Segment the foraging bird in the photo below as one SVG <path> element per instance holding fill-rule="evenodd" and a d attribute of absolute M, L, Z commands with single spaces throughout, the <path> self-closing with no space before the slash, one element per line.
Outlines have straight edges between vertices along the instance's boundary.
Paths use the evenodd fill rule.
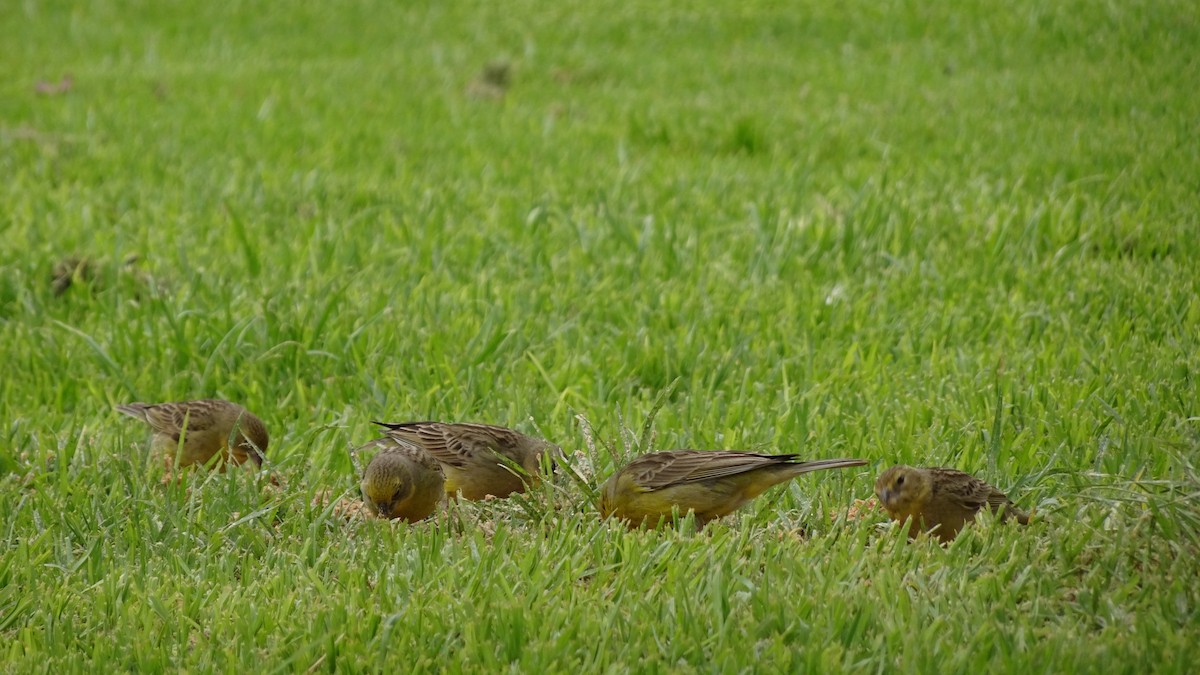
<path fill-rule="evenodd" d="M 1014 518 L 1022 525 L 1029 524 L 1030 515 L 1016 507 L 1004 493 L 981 480 L 961 471 L 948 468 L 921 468 L 900 465 L 892 467 L 880 475 L 875 484 L 876 494 L 891 518 L 900 522 L 909 521 L 909 537 L 914 538 L 922 532 L 932 532 L 944 544 L 954 539 L 965 524 L 973 521 L 977 512 L 986 506 L 1004 521 Z"/>
<path fill-rule="evenodd" d="M 269 441 L 268 434 L 261 420 L 241 406 L 224 400 L 210 399 L 156 404 L 135 403 L 118 405 L 116 410 L 147 423 L 153 429 L 152 450 L 163 456 L 169 467 L 175 460 L 180 468 L 194 464 L 206 464 L 219 454 L 218 464 L 224 469 L 225 464 L 240 465 L 250 461 L 261 467 Z"/>
<path fill-rule="evenodd" d="M 511 83 L 511 66 L 507 61 L 497 60 L 487 63 L 478 77 L 469 83 L 466 93 L 471 97 L 481 99 L 502 100 Z"/>
<path fill-rule="evenodd" d="M 58 261 L 54 264 L 52 274 L 52 288 L 55 297 L 61 297 L 73 284 L 91 282 L 95 274 L 95 265 L 88 259 L 75 256 L 69 256 Z"/>
<path fill-rule="evenodd" d="M 693 512 L 698 527 L 733 512 L 771 487 L 807 472 L 866 465 L 867 461 L 856 459 L 836 459 L 799 462 L 794 454 L 774 455 L 727 451 L 674 450 L 647 454 L 637 458 L 611 476 L 602 488 L 600 510 L 602 517 L 615 516 L 627 521 L 631 527 L 657 527 L 662 521 L 672 519 L 674 509 L 681 515 Z"/>
<path fill-rule="evenodd" d="M 90 288 L 92 293 L 97 293 L 107 286 L 111 286 L 122 278 L 132 279 L 131 288 L 136 296 L 142 286 L 152 286 L 152 279 L 137 267 L 140 257 L 134 253 L 125 257 L 123 263 L 117 265 L 105 260 L 94 260 L 88 257 L 68 256 L 56 261 L 53 267 L 51 286 L 55 297 L 62 297 L 74 284 Z"/>
<path fill-rule="evenodd" d="M 416 445 L 390 437 L 382 437 L 359 448 L 356 452 L 376 447 L 380 451 L 372 458 L 365 469 L 360 487 L 364 502 L 383 518 L 400 519 L 413 523 L 429 517 L 435 510 L 444 493 L 444 478 L 439 463 Z"/>
<path fill-rule="evenodd" d="M 374 422 L 386 429 L 385 434 L 395 439 L 417 445 L 441 464 L 445 480 L 444 490 L 450 497 L 459 493 L 467 500 L 481 500 L 489 496 L 504 498 L 515 492 L 525 492 L 527 485 L 538 482 L 542 457 L 561 453 L 557 445 L 506 428 L 481 424 L 424 422 L 388 423 Z"/>

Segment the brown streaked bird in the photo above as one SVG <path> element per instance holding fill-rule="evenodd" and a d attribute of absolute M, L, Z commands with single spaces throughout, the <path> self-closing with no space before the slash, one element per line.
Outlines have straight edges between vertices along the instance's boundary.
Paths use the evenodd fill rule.
<path fill-rule="evenodd" d="M 419 446 L 441 464 L 445 480 L 445 492 L 452 497 L 459 493 L 467 500 L 481 500 L 490 495 L 501 498 L 526 490 L 527 485 L 538 483 L 544 455 L 552 460 L 561 450 L 558 446 L 504 427 L 470 423 L 415 422 L 395 423 L 373 422 L 385 428 L 387 436 Z"/>
<path fill-rule="evenodd" d="M 150 277 L 137 268 L 140 257 L 135 254 L 127 255 L 122 264 L 116 265 L 102 259 L 97 260 L 84 256 L 69 256 L 61 259 L 54 264 L 52 274 L 52 288 L 55 297 L 61 297 L 75 284 L 87 287 L 94 295 L 108 286 L 112 286 L 121 278 L 128 277 L 137 282 L 131 288 L 136 294 L 141 287 L 151 283 Z"/>
<path fill-rule="evenodd" d="M 800 461 L 795 454 L 774 455 L 728 451 L 675 450 L 647 454 L 637 458 L 611 476 L 602 488 L 600 506 L 601 517 L 613 516 L 627 521 L 631 527 L 656 527 L 677 513 L 681 516 L 693 511 L 698 527 L 733 512 L 771 487 L 805 473 L 821 470 L 862 466 L 868 462 L 858 459 L 839 459 Z"/>
<path fill-rule="evenodd" d="M 391 519 L 401 519 L 411 523 L 423 520 L 433 514 L 444 495 L 444 479 L 440 464 L 427 453 L 414 444 L 390 437 L 383 437 L 366 444 L 354 452 L 359 452 L 375 448 L 379 450 L 370 461 L 365 469 L 360 487 L 364 502 L 382 518 Z"/>
<path fill-rule="evenodd" d="M 269 441 L 268 433 L 261 420 L 241 406 L 224 400 L 207 399 L 201 400 L 155 404 L 137 403 L 118 405 L 116 410 L 147 423 L 152 429 L 152 451 L 162 456 L 168 466 L 186 467 L 195 464 L 206 464 L 219 455 L 217 462 L 223 471 L 226 464 L 240 465 L 250 461 L 261 467 Z"/>
<path fill-rule="evenodd" d="M 60 260 L 54 264 L 52 275 L 52 287 L 55 298 L 61 296 L 74 284 L 85 282 L 89 282 L 93 279 L 95 271 L 93 262 L 86 258 L 75 256 L 70 256 Z"/>
<path fill-rule="evenodd" d="M 965 524 L 973 521 L 977 512 L 986 506 L 1003 520 L 1016 519 L 1022 526 L 1029 523 L 1030 515 L 1016 507 L 1004 493 L 987 483 L 959 470 L 933 467 L 917 468 L 897 464 L 880 475 L 875 484 L 875 493 L 891 518 L 899 522 L 909 521 L 909 537 L 914 538 L 923 532 L 931 532 L 944 544 L 954 539 Z"/>

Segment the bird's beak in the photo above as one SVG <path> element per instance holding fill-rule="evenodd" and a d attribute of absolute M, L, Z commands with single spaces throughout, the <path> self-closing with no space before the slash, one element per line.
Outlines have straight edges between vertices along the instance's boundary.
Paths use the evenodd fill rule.
<path fill-rule="evenodd" d="M 886 505 L 892 500 L 891 499 L 892 494 L 890 490 L 885 488 L 879 494 L 880 502 Z"/>

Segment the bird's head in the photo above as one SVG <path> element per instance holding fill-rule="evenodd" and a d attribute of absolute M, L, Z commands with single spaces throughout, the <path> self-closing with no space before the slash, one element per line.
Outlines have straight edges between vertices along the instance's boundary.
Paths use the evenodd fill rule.
<path fill-rule="evenodd" d="M 269 435 L 263 422 L 256 416 L 245 411 L 238 420 L 238 433 L 240 437 L 238 445 L 246 449 L 251 459 L 257 464 L 261 466 L 263 462 L 269 442 Z"/>
<path fill-rule="evenodd" d="M 621 508 L 620 498 L 622 494 L 628 495 L 633 489 L 626 472 L 618 470 L 601 487 L 598 507 L 602 518 L 607 518 L 617 513 Z"/>
<path fill-rule="evenodd" d="M 539 463 L 537 470 L 542 473 L 548 475 L 554 475 L 558 473 L 559 463 L 564 457 L 564 451 L 558 446 L 552 443 L 546 442 L 537 456 L 537 460 Z"/>
<path fill-rule="evenodd" d="M 890 468 L 880 475 L 875 484 L 875 492 L 880 501 L 889 512 L 906 512 L 914 504 L 920 504 L 930 496 L 932 489 L 931 481 L 925 472 L 905 465 L 898 465 Z"/>
<path fill-rule="evenodd" d="M 360 487 L 365 502 L 377 512 L 380 517 L 390 519 L 396 517 L 396 511 L 411 490 L 410 486 L 398 476 L 389 476 L 373 479 L 364 479 Z"/>
<path fill-rule="evenodd" d="M 382 453 L 374 458 L 365 471 L 360 488 L 365 502 L 376 510 L 380 517 L 387 518 L 397 517 L 396 510 L 412 491 L 413 487 L 405 472 L 392 462 L 386 453 Z"/>

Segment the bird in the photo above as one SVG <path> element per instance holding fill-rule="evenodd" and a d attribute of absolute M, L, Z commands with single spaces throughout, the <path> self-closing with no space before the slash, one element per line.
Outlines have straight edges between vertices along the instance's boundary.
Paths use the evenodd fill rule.
<path fill-rule="evenodd" d="M 553 456 L 561 453 L 561 449 L 552 443 L 503 427 L 472 423 L 448 423 L 425 421 L 396 423 L 373 422 L 385 429 L 385 436 L 417 445 L 440 463 L 445 477 L 445 491 L 451 498 L 461 494 L 462 498 L 474 501 L 485 499 L 489 496 L 500 498 L 525 491 L 528 485 L 538 483 L 543 457 L 548 456 L 553 466 Z"/>
<path fill-rule="evenodd" d="M 153 286 L 153 280 L 138 267 L 140 256 L 136 254 L 129 254 L 120 265 L 104 259 L 95 259 L 85 256 L 73 255 L 62 258 L 53 264 L 51 287 L 56 298 L 63 296 L 73 285 L 79 285 L 88 289 L 94 295 L 122 280 L 132 281 L 126 286 L 136 297 L 144 286 Z"/>
<path fill-rule="evenodd" d="M 875 485 L 876 495 L 892 519 L 899 522 L 909 521 L 909 538 L 915 538 L 923 532 L 932 532 L 944 545 L 953 540 L 965 524 L 973 521 L 977 512 L 986 506 L 1003 520 L 1016 519 L 1022 526 L 1029 523 L 1030 515 L 1020 509 L 1000 490 L 969 474 L 955 469 L 934 467 L 917 468 L 897 464 L 879 475 Z"/>
<path fill-rule="evenodd" d="M 133 403 L 116 406 L 117 411 L 148 423 L 152 430 L 152 450 L 163 457 L 168 467 L 174 464 L 181 468 L 196 464 L 206 465 L 219 455 L 217 462 L 223 471 L 226 464 L 239 465 L 252 461 L 257 467 L 262 465 L 269 442 L 268 432 L 260 419 L 240 405 L 219 399 L 199 400 L 153 404 Z"/>
<path fill-rule="evenodd" d="M 602 518 L 613 516 L 626 521 L 630 527 L 654 527 L 692 511 L 698 527 L 702 528 L 710 521 L 733 512 L 771 487 L 807 472 L 867 465 L 867 461 L 858 459 L 838 459 L 800 461 L 795 454 L 776 455 L 729 451 L 671 450 L 642 455 L 612 475 L 601 489 L 600 510 Z"/>
<path fill-rule="evenodd" d="M 53 267 L 52 278 L 52 287 L 55 298 L 62 296 L 73 284 L 91 282 L 95 275 L 95 264 L 87 258 L 76 256 L 68 256 L 56 262 Z"/>
<path fill-rule="evenodd" d="M 496 60 L 486 64 L 478 77 L 470 82 L 467 88 L 467 93 L 470 97 L 481 99 L 502 100 L 511 83 L 512 67 L 506 60 Z"/>
<path fill-rule="evenodd" d="M 365 469 L 360 487 L 364 502 L 382 518 L 404 520 L 410 523 L 418 522 L 432 515 L 444 494 L 444 477 L 439 463 L 419 447 L 411 443 L 386 436 L 374 440 L 359 448 L 355 452 L 373 449 L 378 450 Z"/>

